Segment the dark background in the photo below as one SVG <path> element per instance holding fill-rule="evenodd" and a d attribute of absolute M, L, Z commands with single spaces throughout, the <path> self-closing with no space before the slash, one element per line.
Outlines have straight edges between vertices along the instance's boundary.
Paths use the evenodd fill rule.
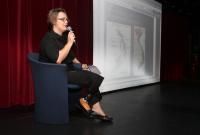
<path fill-rule="evenodd" d="M 161 47 L 162 45 L 161 66 L 161 81 L 170 80 L 190 79 L 195 80 L 200 78 L 200 60 L 199 62 L 200 56 L 200 28 L 199 17 L 200 1 L 196 0 L 155 0 L 162 3 L 162 42 Z"/>
<path fill-rule="evenodd" d="M 92 63 L 93 38 L 92 15 L 92 0 L 41 0 L 40 2 L 31 0 L 0 0 L 0 10 L 1 14 L 0 29 L 0 47 L 1 51 L 0 56 L 0 80 L 1 84 L 0 95 L 0 108 L 6 108 L 20 105 L 27 106 L 34 103 L 33 85 L 27 58 L 27 54 L 30 52 L 37 52 L 39 48 L 39 42 L 47 30 L 46 19 L 48 11 L 52 8 L 59 7 L 65 8 L 70 19 L 70 24 L 75 31 L 79 48 L 74 48 L 78 58 L 84 63 Z M 200 2 L 197 0 L 156 0 L 162 4 L 162 27 L 161 72 L 161 82 L 167 81 L 184 80 L 195 80 L 200 79 L 200 47 L 199 16 L 198 11 L 200 7 Z"/>

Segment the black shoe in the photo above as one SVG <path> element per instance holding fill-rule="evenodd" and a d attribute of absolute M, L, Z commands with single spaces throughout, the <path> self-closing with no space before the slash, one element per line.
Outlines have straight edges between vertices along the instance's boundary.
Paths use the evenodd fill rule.
<path fill-rule="evenodd" d="M 91 115 L 90 118 L 97 119 L 98 119 L 104 122 L 112 122 L 113 120 L 113 118 L 107 115 L 104 116 L 97 113 L 93 111 L 92 111 L 90 115 Z"/>
<path fill-rule="evenodd" d="M 82 111 L 86 116 L 90 118 L 91 116 L 92 110 L 86 110 L 80 103 L 80 101 L 77 105 L 76 103 L 76 107 Z"/>

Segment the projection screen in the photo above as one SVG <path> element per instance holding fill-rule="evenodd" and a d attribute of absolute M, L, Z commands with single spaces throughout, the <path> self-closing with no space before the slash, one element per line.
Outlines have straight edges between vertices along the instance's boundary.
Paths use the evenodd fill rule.
<path fill-rule="evenodd" d="M 100 75 L 104 76 L 104 80 L 100 88 L 101 92 L 104 92 L 116 90 L 124 88 L 136 86 L 158 82 L 160 81 L 160 65 L 161 43 L 161 5 L 155 1 L 149 0 L 93 0 L 93 64 L 97 66 L 100 70 L 102 74 Z"/>

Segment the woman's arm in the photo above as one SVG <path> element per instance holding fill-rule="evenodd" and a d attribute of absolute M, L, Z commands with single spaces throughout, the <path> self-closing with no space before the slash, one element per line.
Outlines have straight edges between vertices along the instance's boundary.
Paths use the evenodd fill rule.
<path fill-rule="evenodd" d="M 82 64 L 82 69 L 84 70 L 88 70 L 88 65 L 86 64 Z M 76 63 L 81 64 L 81 62 L 76 58 L 74 58 L 73 61 L 73 63 Z"/>
<path fill-rule="evenodd" d="M 79 60 L 76 58 L 74 58 L 73 61 L 73 63 L 76 63 L 81 64 Z"/>
<path fill-rule="evenodd" d="M 69 31 L 68 38 L 68 42 L 65 44 L 64 48 L 59 51 L 59 55 L 57 61 L 56 62 L 57 64 L 61 64 L 62 62 L 67 56 L 68 55 L 71 48 L 73 44 L 75 36 L 74 37 L 74 33 L 70 32 Z"/>

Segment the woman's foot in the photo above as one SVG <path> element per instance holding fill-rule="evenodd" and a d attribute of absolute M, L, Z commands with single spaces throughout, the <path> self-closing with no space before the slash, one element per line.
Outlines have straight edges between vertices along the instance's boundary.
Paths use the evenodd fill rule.
<path fill-rule="evenodd" d="M 101 106 L 99 102 L 97 102 L 97 103 L 93 105 L 92 110 L 91 117 L 95 118 L 96 119 L 102 120 L 103 121 L 112 122 L 113 118 L 107 115 L 106 115 Z"/>
<path fill-rule="evenodd" d="M 90 105 L 88 103 L 84 98 L 80 98 L 79 101 L 80 104 L 86 111 L 90 111 L 91 109 Z"/>
<path fill-rule="evenodd" d="M 83 110 L 83 112 L 86 116 L 91 117 L 91 115 L 92 111 L 90 106 L 86 100 L 84 98 L 80 98 L 79 100 L 79 104 L 78 102 L 77 106 L 82 112 Z"/>
<path fill-rule="evenodd" d="M 106 115 L 101 106 L 99 102 L 95 103 L 92 107 L 92 111 L 93 111 L 100 115 L 105 116 Z"/>
<path fill-rule="evenodd" d="M 101 115 L 97 113 L 94 111 L 93 112 L 92 110 L 91 115 L 90 117 L 96 119 L 98 119 L 105 122 L 112 122 L 113 120 L 114 119 L 110 116 L 106 115 Z"/>
<path fill-rule="evenodd" d="M 101 106 L 99 102 L 98 102 L 92 106 L 92 110 L 91 108 L 87 101 L 88 100 L 83 99 L 85 98 L 80 98 L 79 101 L 78 108 L 80 109 L 90 118 L 98 119 L 106 122 L 112 122 L 113 118 L 107 115 L 106 115 Z"/>

